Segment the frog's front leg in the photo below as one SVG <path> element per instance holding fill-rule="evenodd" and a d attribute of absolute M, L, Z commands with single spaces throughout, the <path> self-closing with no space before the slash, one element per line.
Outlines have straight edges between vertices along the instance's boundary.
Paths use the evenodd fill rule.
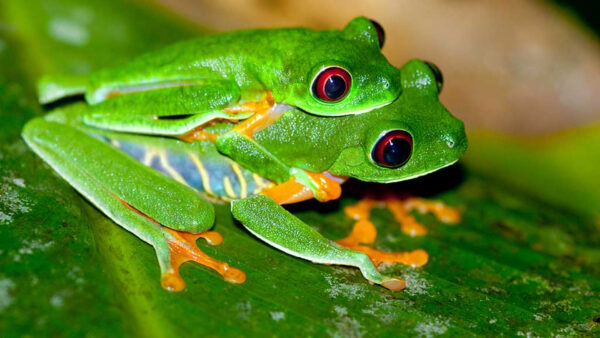
<path fill-rule="evenodd" d="M 209 230 L 214 223 L 214 213 L 212 205 L 198 196 L 194 190 L 175 181 L 150 168 L 143 165 L 124 153 L 76 128 L 59 123 L 38 118 L 28 122 L 23 131 L 23 137 L 31 148 L 77 190 L 114 221 L 154 247 L 157 255 L 162 276 L 162 286 L 169 290 L 178 291 L 184 287 L 184 283 L 179 275 L 178 268 L 185 261 L 192 260 L 209 267 L 222 275 L 227 281 L 241 283 L 246 279 L 244 273 L 206 255 L 196 246 L 196 239 L 202 237 L 212 244 L 218 244 L 223 240 L 220 235 Z"/>
<path fill-rule="evenodd" d="M 353 266 L 359 268 L 366 279 L 374 283 L 379 284 L 393 291 L 398 291 L 405 288 L 405 283 L 401 278 L 387 277 L 379 273 L 367 255 L 361 252 L 345 248 L 328 240 L 275 202 L 272 198 L 262 195 L 255 195 L 244 199 L 232 202 L 232 212 L 235 218 L 239 221 L 252 233 L 265 242 L 291 255 L 305 259 L 316 263 L 344 265 Z"/>
<path fill-rule="evenodd" d="M 332 175 L 327 172 L 319 173 L 314 173 L 295 168 L 290 168 L 253 139 L 239 132 L 233 130 L 220 136 L 217 140 L 216 146 L 219 151 L 242 165 L 247 169 L 278 184 L 260 193 L 270 196 L 279 204 L 287 204 L 299 202 L 314 198 L 323 202 L 339 198 L 341 191 L 341 185 L 347 178 Z"/>
<path fill-rule="evenodd" d="M 276 104 L 270 91 L 265 92 L 259 91 L 259 93 L 248 94 L 244 95 L 254 98 L 255 100 L 246 101 L 242 103 L 236 103 L 222 108 L 222 111 L 233 120 L 243 119 L 243 121 L 234 127 L 231 132 L 243 135 L 253 140 L 253 132 L 263 129 L 280 117 L 282 113 L 291 108 L 286 105 Z M 206 132 L 204 125 L 200 125 L 178 138 L 188 142 L 192 142 L 198 140 L 209 140 L 215 143 L 219 135 L 211 135 Z M 260 148 L 259 144 L 253 144 L 253 147 Z"/>
<path fill-rule="evenodd" d="M 290 179 L 293 174 L 292 169 L 286 165 L 273 155 L 254 139 L 254 133 L 269 126 L 275 121 L 284 113 L 294 108 L 285 104 L 275 103 L 271 93 L 269 91 L 261 102 L 248 102 L 240 107 L 224 110 L 238 114 L 246 113 L 252 110 L 253 114 L 250 118 L 243 121 L 227 132 L 219 136 L 216 141 L 216 145 L 219 152 L 239 163 L 251 171 L 278 183 L 282 183 Z"/>

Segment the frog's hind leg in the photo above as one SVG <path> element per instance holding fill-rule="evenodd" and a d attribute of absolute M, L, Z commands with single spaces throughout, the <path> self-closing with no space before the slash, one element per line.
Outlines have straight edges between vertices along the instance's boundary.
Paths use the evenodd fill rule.
<path fill-rule="evenodd" d="M 369 198 L 363 199 L 356 204 L 345 208 L 346 215 L 356 221 L 353 229 L 348 236 L 337 241 L 338 245 L 363 252 L 368 255 L 376 266 L 382 263 L 400 263 L 412 266 L 422 266 L 428 262 L 428 253 L 420 249 L 409 252 L 383 252 L 364 245 L 365 244 L 374 244 L 377 234 L 376 228 L 369 219 L 371 210 L 376 207 L 387 208 L 401 225 L 402 231 L 411 236 L 421 236 L 426 234 L 427 229 L 410 214 L 410 210 L 417 210 L 421 213 L 431 212 L 440 220 L 445 223 L 452 224 L 460 221 L 460 215 L 457 210 L 446 206 L 440 202 L 433 202 L 411 197 L 406 199 L 390 198 L 383 200 L 377 200 Z"/>
<path fill-rule="evenodd" d="M 225 83 L 209 84 L 162 88 L 148 91 L 137 92 L 111 98 L 93 105 L 83 115 L 83 122 L 87 125 L 108 130 L 132 133 L 170 136 L 179 138 L 189 142 L 196 140 L 209 140 L 214 142 L 218 136 L 204 130 L 211 123 L 218 120 L 228 120 L 235 121 L 248 118 L 253 112 L 239 111 L 226 111 L 223 107 L 228 107 L 239 100 L 239 89 L 235 86 Z"/>
<path fill-rule="evenodd" d="M 243 282 L 245 278 L 243 272 L 229 267 L 226 263 L 217 261 L 201 252 L 194 241 L 201 236 L 213 244 L 219 244 L 222 240 L 221 236 L 208 230 L 212 227 L 214 220 L 214 211 L 211 204 L 199 197 L 195 191 L 143 165 L 124 153 L 74 127 L 38 118 L 31 121 L 25 126 L 22 134 L 29 146 L 78 191 L 110 218 L 123 227 L 154 247 L 157 255 L 164 287 L 174 291 L 181 290 L 184 284 L 178 273 L 179 265 L 188 260 L 192 260 L 209 267 L 224 276 L 229 282 Z"/>

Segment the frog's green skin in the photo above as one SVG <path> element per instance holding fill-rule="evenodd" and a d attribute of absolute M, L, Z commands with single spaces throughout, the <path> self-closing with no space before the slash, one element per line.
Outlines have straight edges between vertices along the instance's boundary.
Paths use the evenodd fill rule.
<path fill-rule="evenodd" d="M 391 65 L 381 53 L 377 31 L 371 21 L 363 17 L 358 17 L 350 22 L 343 30 L 330 30 L 316 31 L 304 28 L 263 29 L 234 31 L 205 37 L 195 40 L 176 44 L 155 52 L 140 57 L 118 67 L 101 70 L 84 79 L 55 78 L 49 77 L 40 82 L 41 102 L 47 103 L 69 95 L 84 94 L 89 105 L 100 104 L 112 96 L 125 94 L 129 95 L 141 92 L 152 92 L 144 100 L 151 98 L 155 103 L 170 97 L 174 93 L 167 88 L 191 87 L 181 97 L 195 102 L 173 112 L 173 105 L 144 105 L 153 110 L 132 112 L 127 108 L 136 105 L 137 101 L 108 109 L 100 109 L 87 118 L 87 123 L 108 129 L 134 132 L 143 130 L 127 128 L 133 113 L 137 116 L 200 115 L 241 102 L 258 100 L 269 90 L 276 102 L 293 106 L 315 115 L 332 116 L 361 113 L 391 103 L 400 94 L 399 71 Z M 338 66 L 347 70 L 352 78 L 352 84 L 346 97 L 336 102 L 326 102 L 315 97 L 311 91 L 313 79 L 324 67 Z M 172 128 L 179 127 L 178 121 L 172 121 L 173 127 L 165 121 L 162 134 L 173 134 Z M 190 116 L 190 124 L 196 116 Z M 149 126 L 155 121 L 147 120 Z"/>
<path fill-rule="evenodd" d="M 390 65 L 381 53 L 377 30 L 371 21 L 363 17 L 357 17 L 342 30 L 316 31 L 304 28 L 248 30 L 228 32 L 174 45 L 140 57 L 118 67 L 98 71 L 85 78 L 53 77 L 43 79 L 39 85 L 41 103 L 48 103 L 69 95 L 84 94 L 89 107 L 80 118 L 85 125 L 112 131 L 169 136 L 182 136 L 215 120 L 238 120 L 247 118 L 260 111 L 231 112 L 250 102 L 270 102 L 269 94 L 280 110 L 295 107 L 316 115 L 335 115 L 358 114 L 390 103 L 397 98 L 401 90 L 399 70 Z M 220 148 L 236 161 L 245 163 L 251 171 L 265 167 L 265 160 L 269 162 L 267 175 L 276 175 L 279 180 L 288 178 L 290 172 L 276 160 L 266 158 L 266 150 L 258 143 L 235 130 L 221 140 Z M 338 102 L 326 102 L 315 97 L 312 88 L 313 80 L 320 71 L 331 66 L 343 67 L 351 74 L 352 82 L 347 95 Z"/>
<path fill-rule="evenodd" d="M 319 263 L 356 266 L 369 281 L 381 284 L 391 279 L 379 273 L 365 254 L 344 248 L 327 240 L 265 195 L 258 194 L 267 180 L 283 184 L 290 176 L 290 171 L 300 169 L 313 172 L 328 171 L 335 175 L 352 177 L 363 181 L 394 182 L 420 176 L 454 163 L 465 151 L 467 144 L 463 123 L 450 115 L 438 100 L 438 89 L 432 70 L 424 63 L 414 59 L 401 68 L 402 95 L 393 103 L 381 108 L 360 114 L 335 117 L 321 117 L 290 107 L 276 122 L 253 135 L 264 153 L 251 155 L 249 162 L 232 160 L 230 155 L 238 150 L 231 141 L 237 137 L 227 132 L 233 124 L 225 122 L 212 127 L 220 136 L 215 144 L 207 141 L 188 143 L 171 138 L 145 136 L 114 132 L 87 126 L 83 121 L 85 117 L 80 105 L 66 107 L 46 116 L 30 121 L 23 130 L 23 136 L 29 146 L 73 186 L 114 221 L 155 247 L 163 275 L 170 269 L 170 255 L 167 240 L 168 234 L 162 226 L 195 233 L 210 229 L 214 222 L 213 206 L 202 198 L 195 190 L 232 200 L 232 215 L 258 237 L 275 247 L 295 256 Z M 402 167 L 394 169 L 378 166 L 371 158 L 372 149 L 380 134 L 393 129 L 405 130 L 411 134 L 414 144 L 411 159 Z M 123 205 L 123 201 L 140 212 L 135 212 Z"/>

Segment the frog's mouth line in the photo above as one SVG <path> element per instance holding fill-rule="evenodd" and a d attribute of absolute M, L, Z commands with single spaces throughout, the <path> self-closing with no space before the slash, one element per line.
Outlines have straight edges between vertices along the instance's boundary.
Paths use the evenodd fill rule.
<path fill-rule="evenodd" d="M 383 103 L 378 105 L 361 109 L 344 112 L 333 115 L 327 116 L 330 117 L 338 117 L 352 115 L 358 115 L 360 114 L 369 112 L 373 110 L 381 108 L 390 104 L 391 103 Z M 302 112 L 312 115 L 317 116 L 323 116 L 321 115 L 312 113 L 306 110 L 299 107 L 294 107 L 301 110 L 302 110 Z"/>
<path fill-rule="evenodd" d="M 407 177 L 388 181 L 382 182 L 378 182 L 381 183 L 393 183 L 414 179 L 423 176 L 427 175 L 434 172 L 450 166 L 458 162 L 458 159 L 431 170 L 416 174 L 412 176 Z"/>

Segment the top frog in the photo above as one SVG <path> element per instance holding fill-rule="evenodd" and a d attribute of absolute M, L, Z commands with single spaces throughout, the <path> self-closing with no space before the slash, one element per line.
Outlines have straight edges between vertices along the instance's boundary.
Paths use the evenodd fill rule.
<path fill-rule="evenodd" d="M 264 29 L 234 31 L 176 44 L 142 56 L 120 66 L 98 71 L 83 79 L 47 78 L 40 82 L 40 102 L 47 103 L 69 96 L 83 94 L 91 106 L 118 96 L 152 92 L 150 99 L 157 103 L 172 98 L 172 88 L 187 88 L 185 95 L 176 99 L 196 102 L 187 106 L 192 110 L 174 113 L 172 105 L 153 105 L 152 116 L 170 117 L 177 113 L 175 120 L 190 119 L 185 126 L 190 127 L 195 116 L 226 109 L 231 116 L 234 112 L 257 113 L 247 108 L 271 106 L 276 103 L 297 107 L 311 114 L 323 116 L 338 116 L 362 113 L 389 104 L 400 95 L 400 72 L 387 61 L 380 51 L 384 41 L 384 32 L 379 24 L 363 17 L 354 18 L 343 30 L 330 30 L 316 31 L 305 28 Z M 130 126 L 132 120 L 113 110 L 110 126 L 122 131 L 162 134 L 175 134 L 167 122 L 164 130 L 145 130 Z M 94 125 L 93 117 L 86 122 Z M 103 115 L 102 122 L 109 121 Z M 230 109 L 237 106 L 245 109 Z"/>

